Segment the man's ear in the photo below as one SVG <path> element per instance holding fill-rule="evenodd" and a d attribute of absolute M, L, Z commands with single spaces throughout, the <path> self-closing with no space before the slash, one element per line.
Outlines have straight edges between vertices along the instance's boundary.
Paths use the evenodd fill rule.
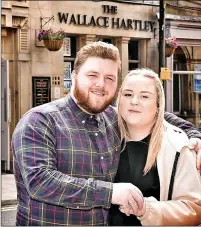
<path fill-rule="evenodd" d="M 122 91 L 122 88 L 120 88 L 118 92 L 118 95 L 119 97 Z"/>
<path fill-rule="evenodd" d="M 76 77 L 75 71 L 73 70 L 71 74 L 71 76 L 72 84 L 71 89 L 74 90 L 75 76 Z"/>
<path fill-rule="evenodd" d="M 74 79 L 76 75 L 75 72 L 75 70 L 73 70 L 71 74 L 71 78 Z"/>

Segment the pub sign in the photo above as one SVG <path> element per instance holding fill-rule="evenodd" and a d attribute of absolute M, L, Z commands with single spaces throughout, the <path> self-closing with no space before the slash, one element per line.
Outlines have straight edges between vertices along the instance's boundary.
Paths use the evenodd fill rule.
<path fill-rule="evenodd" d="M 51 88 L 50 77 L 32 77 L 32 85 L 33 91 L 32 95 L 33 103 L 33 107 L 41 105 L 47 103 L 51 101 Z"/>

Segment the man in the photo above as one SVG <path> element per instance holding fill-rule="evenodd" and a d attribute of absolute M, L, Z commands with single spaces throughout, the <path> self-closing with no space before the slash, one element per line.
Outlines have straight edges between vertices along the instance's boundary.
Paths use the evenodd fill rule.
<path fill-rule="evenodd" d="M 121 147 L 116 114 L 113 108 L 109 106 L 116 94 L 118 81 L 118 76 L 121 70 L 121 63 L 118 49 L 112 45 L 101 42 L 97 42 L 84 46 L 78 53 L 75 61 L 72 90 L 70 94 L 66 97 L 32 109 L 25 114 L 19 122 L 14 132 L 12 143 L 14 158 L 14 172 L 16 180 L 19 201 L 16 224 L 19 225 L 91 225 L 107 225 L 108 210 L 112 203 L 121 205 L 126 208 L 130 206 L 136 210 L 136 202 L 140 210 L 142 208 L 143 200 L 139 190 L 134 185 L 126 183 L 120 183 L 116 184 L 112 183 L 114 179 L 117 169 Z M 169 120 L 178 121 L 176 125 L 183 124 L 183 127 L 190 136 L 201 138 L 201 136 L 191 124 L 168 114 Z M 200 144 L 197 139 L 194 139 L 195 145 L 199 148 Z"/>

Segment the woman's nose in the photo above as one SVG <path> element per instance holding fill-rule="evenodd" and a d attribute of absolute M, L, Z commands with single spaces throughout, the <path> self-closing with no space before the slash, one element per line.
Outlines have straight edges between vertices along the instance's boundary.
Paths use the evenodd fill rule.
<path fill-rule="evenodd" d="M 139 100 L 137 96 L 135 94 L 131 100 L 131 104 L 134 105 L 135 105 L 139 104 Z"/>

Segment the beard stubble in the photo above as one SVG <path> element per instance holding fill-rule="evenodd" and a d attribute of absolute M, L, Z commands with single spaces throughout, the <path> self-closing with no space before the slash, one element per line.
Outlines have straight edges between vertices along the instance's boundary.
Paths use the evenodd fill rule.
<path fill-rule="evenodd" d="M 80 88 L 78 84 L 77 79 L 75 79 L 74 96 L 78 102 L 76 103 L 88 112 L 94 114 L 100 113 L 106 109 L 112 102 L 115 96 L 116 96 L 116 92 L 111 98 L 104 100 L 106 101 L 102 104 L 98 104 L 93 102 L 95 101 L 90 100 L 90 95 L 89 93 L 91 89 L 89 87 L 88 92 L 82 91 L 84 90 Z M 107 95 L 107 93 L 104 89 L 100 89 L 96 88 L 98 89 L 93 89 L 93 91 L 95 90 L 99 92 L 102 92 Z"/>

